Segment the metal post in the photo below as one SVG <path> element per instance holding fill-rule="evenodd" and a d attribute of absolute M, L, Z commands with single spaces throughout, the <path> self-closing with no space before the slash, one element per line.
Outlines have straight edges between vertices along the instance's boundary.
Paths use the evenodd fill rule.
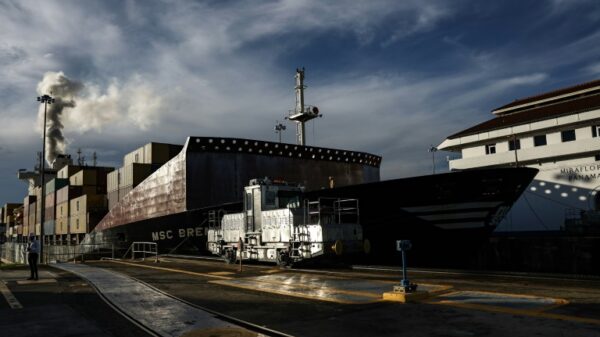
<path fill-rule="evenodd" d="M 402 257 L 402 277 L 401 284 L 403 287 L 407 287 L 411 284 L 410 283 L 407 277 L 406 262 L 406 254 L 405 250 L 403 250 L 401 251 Z"/>
<path fill-rule="evenodd" d="M 518 167 L 519 167 L 518 157 L 517 152 L 517 142 L 516 135 L 514 134 L 512 135 L 513 139 L 513 143 L 515 156 L 515 166 Z"/>
<path fill-rule="evenodd" d="M 431 145 L 428 151 L 432 153 L 432 173 L 435 174 L 435 153 L 438 149 L 432 145 Z"/>
<path fill-rule="evenodd" d="M 243 254 L 243 242 L 241 237 L 240 237 L 238 242 L 239 258 L 240 259 L 239 270 L 240 273 L 243 272 L 243 266 L 242 262 L 243 258 L 242 252 Z"/>
<path fill-rule="evenodd" d="M 41 162 L 40 168 L 41 180 L 41 208 L 40 231 L 40 264 L 44 263 L 43 259 L 44 241 L 44 229 L 45 207 L 45 155 L 46 133 L 46 125 L 47 109 L 47 105 L 55 102 L 55 99 L 48 95 L 44 95 L 40 97 L 37 97 L 37 101 L 44 104 L 44 110 L 43 133 L 43 142 Z"/>
<path fill-rule="evenodd" d="M 277 120 L 274 128 L 276 133 L 278 133 L 279 139 L 279 143 L 283 142 L 282 141 L 282 131 L 286 130 L 286 126 L 282 124 Z"/>
<path fill-rule="evenodd" d="M 394 291 L 397 292 L 408 293 L 416 291 L 418 285 L 414 284 L 411 284 L 408 278 L 407 271 L 406 255 L 406 251 L 410 250 L 412 247 L 412 243 L 407 240 L 396 240 L 396 247 L 397 251 L 401 251 L 402 257 L 402 279 L 399 286 L 394 286 Z"/>

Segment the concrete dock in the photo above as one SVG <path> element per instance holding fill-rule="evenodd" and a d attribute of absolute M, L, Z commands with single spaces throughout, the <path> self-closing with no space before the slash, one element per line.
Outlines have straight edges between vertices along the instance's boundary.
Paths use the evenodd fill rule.
<path fill-rule="evenodd" d="M 218 261 L 163 257 L 160 263 L 149 261 L 100 261 L 83 264 L 61 264 L 42 266 L 39 281 L 26 281 L 28 271 L 26 266 L 1 269 L 0 276 L 3 298 L 0 305 L 0 330 L 16 336 L 262 336 L 505 336 L 600 336 L 600 280 L 568 280 L 549 277 L 482 275 L 421 271 L 411 273 L 411 280 L 429 293 L 429 297 L 405 304 L 383 300 L 383 294 L 400 281 L 397 271 L 334 269 L 305 270 L 281 269 L 268 265 L 244 265 L 241 273 L 238 265 L 228 265 Z"/>

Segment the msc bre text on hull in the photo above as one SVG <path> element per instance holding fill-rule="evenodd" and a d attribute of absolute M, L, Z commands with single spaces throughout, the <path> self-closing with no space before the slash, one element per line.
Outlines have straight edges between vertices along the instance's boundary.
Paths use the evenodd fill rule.
<path fill-rule="evenodd" d="M 194 228 L 181 228 L 174 230 L 168 230 L 162 231 L 152 232 L 152 240 L 155 241 L 168 240 L 172 239 L 176 237 L 180 238 L 191 237 L 200 237 L 205 236 L 205 228 L 201 227 L 196 227 Z"/>

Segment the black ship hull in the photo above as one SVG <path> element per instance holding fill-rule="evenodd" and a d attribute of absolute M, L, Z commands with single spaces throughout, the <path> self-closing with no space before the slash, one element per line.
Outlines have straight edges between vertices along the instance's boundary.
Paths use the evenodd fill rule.
<path fill-rule="evenodd" d="M 410 259 L 420 265 L 461 266 L 468 260 L 477 259 L 477 251 L 513 203 L 521 195 L 538 170 L 526 168 L 503 168 L 474 170 L 350 185 L 337 188 L 312 190 L 306 193 L 306 199 L 326 197 L 355 198 L 359 200 L 360 218 L 365 238 L 369 240 L 371 249 L 367 257 L 370 263 L 388 263 L 396 260 L 395 241 L 401 239 L 413 240 L 414 251 Z M 92 232 L 93 242 L 116 242 L 125 247 L 134 241 L 157 242 L 160 252 L 203 252 L 206 244 L 205 234 L 208 227 L 210 211 L 237 212 L 242 210 L 242 202 L 231 202 L 129 223 Z"/>
<path fill-rule="evenodd" d="M 529 168 L 495 168 L 455 172 L 399 179 L 309 192 L 308 198 L 324 197 L 334 197 L 355 198 L 359 199 L 360 219 L 365 236 L 371 243 L 370 263 L 399 261 L 395 241 L 409 239 L 413 241 L 412 260 L 420 265 L 455 267 L 478 264 L 479 252 L 486 243 L 489 236 L 535 176 L 538 170 Z"/>

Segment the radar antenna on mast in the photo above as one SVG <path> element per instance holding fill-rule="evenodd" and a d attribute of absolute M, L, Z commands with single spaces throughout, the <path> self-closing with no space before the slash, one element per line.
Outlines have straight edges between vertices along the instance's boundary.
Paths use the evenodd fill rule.
<path fill-rule="evenodd" d="M 305 123 L 317 117 L 323 117 L 319 112 L 319 110 L 316 106 L 304 105 L 304 90 L 306 87 L 304 84 L 304 75 L 305 71 L 304 67 L 301 69 L 297 68 L 295 77 L 296 83 L 295 87 L 296 97 L 296 105 L 295 110 L 291 110 L 286 118 L 292 121 L 296 122 L 297 130 L 297 144 L 302 145 L 306 145 L 306 138 Z"/>

